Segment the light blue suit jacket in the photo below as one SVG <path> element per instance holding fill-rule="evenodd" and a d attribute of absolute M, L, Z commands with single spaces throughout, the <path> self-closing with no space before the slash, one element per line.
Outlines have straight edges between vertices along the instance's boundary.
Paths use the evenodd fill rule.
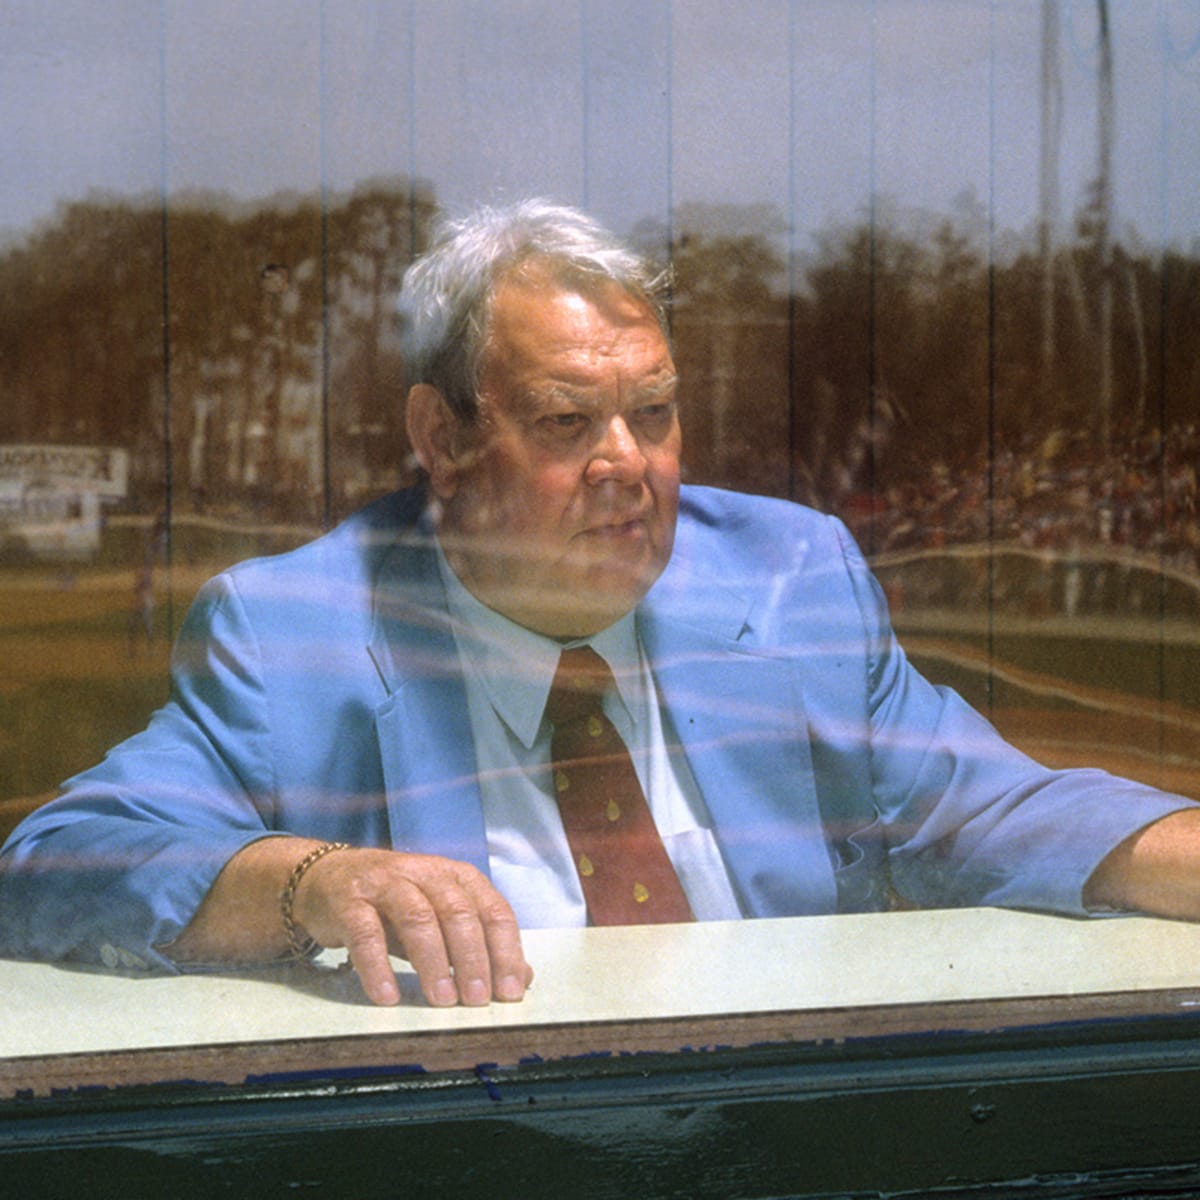
<path fill-rule="evenodd" d="M 931 685 L 910 665 L 892 635 L 882 594 L 843 525 L 797 505 L 708 489 L 684 488 L 675 553 L 638 612 L 638 628 L 654 670 L 669 736 L 681 746 L 708 809 L 742 911 L 753 917 L 882 909 L 896 899 L 927 906 L 998 904 L 1080 913 L 1082 884 L 1105 853 L 1143 825 L 1189 802 L 1096 771 L 1048 772 L 1009 746 L 954 693 Z M 172 967 L 158 949 L 179 935 L 229 856 L 268 830 L 445 855 L 488 867 L 475 752 L 458 657 L 419 492 L 393 494 L 297 552 L 241 564 L 206 584 L 182 629 L 174 657 L 171 699 L 143 732 L 121 745 L 16 830 L 0 860 L 0 954 Z"/>

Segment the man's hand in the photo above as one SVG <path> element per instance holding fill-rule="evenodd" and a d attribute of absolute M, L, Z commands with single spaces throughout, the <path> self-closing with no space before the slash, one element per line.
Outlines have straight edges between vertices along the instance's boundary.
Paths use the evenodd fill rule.
<path fill-rule="evenodd" d="M 371 849 L 352 849 L 329 854 L 306 871 L 297 889 L 293 909 L 297 922 L 324 947 L 346 947 L 368 997 L 376 1004 L 395 1004 L 400 996 L 388 957 L 389 950 L 408 959 L 416 971 L 427 1001 L 432 1005 L 484 1005 L 491 1000 L 520 1001 L 533 975 L 523 957 L 517 923 L 509 905 L 474 866 L 443 858 Z"/>
<path fill-rule="evenodd" d="M 518 927 L 510 906 L 479 871 L 468 864 L 442 858 L 375 849 L 348 849 L 325 855 L 302 874 L 292 903 L 295 921 L 324 947 L 346 947 L 369 1000 L 380 1005 L 396 1004 L 401 996 L 387 955 L 395 952 L 411 961 L 428 1003 L 439 1006 L 521 1000 L 534 974 L 523 957 Z M 294 837 L 266 837 L 247 846 L 228 862 L 187 928 L 167 950 L 176 961 L 254 961 L 275 958 L 287 950 L 279 900 L 293 867 L 319 843 Z"/>

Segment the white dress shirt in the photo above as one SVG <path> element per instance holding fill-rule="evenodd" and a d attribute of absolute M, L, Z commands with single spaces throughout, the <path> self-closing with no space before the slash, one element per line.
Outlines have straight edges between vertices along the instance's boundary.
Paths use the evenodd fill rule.
<path fill-rule="evenodd" d="M 669 750 L 652 673 L 640 644 L 633 613 L 592 637 L 565 643 L 531 632 L 479 602 L 458 579 L 439 549 L 439 561 L 465 677 L 468 706 L 473 730 L 492 881 L 513 907 L 521 928 L 580 926 L 587 924 L 586 906 L 553 791 L 550 768 L 551 730 L 544 711 L 562 648 L 588 644 L 610 665 L 617 687 L 604 698 L 604 710 L 627 744 L 651 813 L 697 920 L 736 919 L 741 911 L 712 831 L 709 815 L 681 750 Z"/>

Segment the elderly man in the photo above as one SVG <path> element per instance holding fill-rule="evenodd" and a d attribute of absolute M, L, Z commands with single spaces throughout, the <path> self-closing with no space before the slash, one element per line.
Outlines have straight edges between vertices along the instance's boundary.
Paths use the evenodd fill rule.
<path fill-rule="evenodd" d="M 879 590 L 841 524 L 793 504 L 679 485 L 680 421 L 660 276 L 582 213 L 531 202 L 452 224 L 404 280 L 409 440 L 424 471 L 423 487 L 384 499 L 307 548 L 226 571 L 201 592 L 176 647 L 171 700 L 149 725 L 30 818 L 9 841 L 0 878 L 0 952 L 174 969 L 210 962 L 263 961 L 344 945 L 373 1002 L 399 1000 L 388 951 L 408 957 L 431 1005 L 521 999 L 532 975 L 521 949 L 520 926 L 728 918 L 885 909 L 895 896 L 924 905 L 1009 904 L 1080 914 L 1101 907 L 1200 915 L 1200 815 L 1188 801 L 1096 772 L 1048 772 L 1008 746 L 956 696 L 924 681 L 894 643 Z"/>

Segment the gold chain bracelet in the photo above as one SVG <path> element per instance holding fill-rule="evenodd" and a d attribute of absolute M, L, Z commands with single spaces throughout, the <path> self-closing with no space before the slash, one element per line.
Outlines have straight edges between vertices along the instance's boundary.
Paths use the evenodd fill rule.
<path fill-rule="evenodd" d="M 281 896 L 281 914 L 290 952 L 294 959 L 309 960 L 322 949 L 319 943 L 298 927 L 294 917 L 293 908 L 296 891 L 305 873 L 319 860 L 330 853 L 351 848 L 349 844 L 341 842 L 326 842 L 316 847 L 297 863 L 291 872 Z"/>

